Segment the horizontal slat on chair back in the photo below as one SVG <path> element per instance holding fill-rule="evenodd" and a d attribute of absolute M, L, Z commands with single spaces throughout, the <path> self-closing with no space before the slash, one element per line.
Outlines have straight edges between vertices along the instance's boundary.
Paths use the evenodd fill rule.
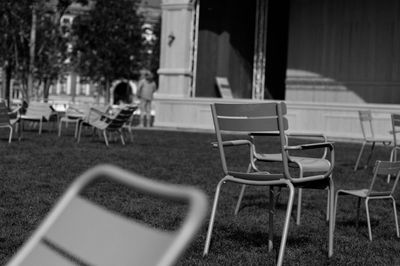
<path fill-rule="evenodd" d="M 395 162 L 383 161 L 378 161 L 375 166 L 374 171 L 378 171 L 377 174 L 382 175 L 397 175 L 397 174 L 400 170 L 400 161 Z"/>
<path fill-rule="evenodd" d="M 29 117 L 43 117 L 47 119 L 48 120 L 49 119 L 52 112 L 52 111 L 49 104 L 48 103 L 30 102 L 25 115 Z"/>
<path fill-rule="evenodd" d="M 279 129 L 278 115 L 277 111 L 278 103 L 251 103 L 249 104 L 215 104 L 215 112 L 217 116 L 219 129 L 223 131 L 253 132 L 268 131 L 278 131 Z M 283 130 L 288 130 L 288 122 L 286 117 L 283 117 Z M 282 113 L 286 115 L 286 105 L 282 103 Z"/>
<path fill-rule="evenodd" d="M 372 116 L 371 111 L 367 110 L 362 110 L 360 111 L 359 112 L 359 116 L 361 121 L 370 121 L 372 120 Z"/>
<path fill-rule="evenodd" d="M 277 117 L 266 117 L 264 118 L 218 118 L 219 125 L 219 129 L 225 131 L 253 132 L 272 131 L 279 131 L 278 121 Z M 284 129 L 285 131 L 288 127 L 287 119 L 284 117 Z"/>
<path fill-rule="evenodd" d="M 133 114 L 133 113 L 136 109 L 136 107 L 128 107 L 130 108 L 125 108 L 120 110 L 117 116 L 111 122 L 108 128 L 113 129 L 117 129 L 122 127 L 130 118 Z"/>
<path fill-rule="evenodd" d="M 391 115 L 392 119 L 392 122 L 394 126 L 400 126 L 400 114 L 393 114 Z"/>
<path fill-rule="evenodd" d="M 162 231 L 121 216 L 81 197 L 74 199 L 46 234 L 44 244 L 50 247 L 56 247 L 59 253 L 64 253 L 63 257 L 72 257 L 89 265 L 157 265 L 157 262 L 171 243 L 173 236 L 173 232 Z M 47 257 L 42 257 L 43 262 L 47 260 Z M 38 263 L 34 265 L 44 265 L 46 264 Z"/>
<path fill-rule="evenodd" d="M 249 103 L 243 104 L 220 104 L 216 103 L 215 106 L 216 112 L 218 116 L 233 116 L 242 117 L 275 116 L 277 113 L 277 103 L 255 103 L 247 104 Z M 282 103 L 283 110 L 283 114 L 286 114 L 286 104 Z"/>

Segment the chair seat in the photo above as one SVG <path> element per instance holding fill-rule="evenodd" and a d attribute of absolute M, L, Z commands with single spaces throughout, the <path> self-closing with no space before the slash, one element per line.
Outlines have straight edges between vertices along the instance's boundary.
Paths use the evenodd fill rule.
<path fill-rule="evenodd" d="M 265 181 L 269 181 L 278 180 L 284 178 L 283 174 L 271 174 L 264 172 L 253 172 L 249 173 L 237 172 L 229 171 L 228 174 L 236 178 L 247 180 Z"/>
<path fill-rule="evenodd" d="M 298 164 L 302 164 L 303 172 L 321 172 L 329 170 L 330 166 L 331 166 L 329 161 L 325 159 L 319 158 L 300 157 L 296 156 L 291 156 L 290 158 L 291 162 Z M 281 162 L 282 160 L 282 156 L 279 152 L 279 154 L 262 154 L 258 153 L 255 157 L 259 160 L 262 160 L 276 162 Z"/>
<path fill-rule="evenodd" d="M 369 195 L 368 194 L 368 189 L 360 189 L 356 190 L 340 190 L 339 189 L 338 194 L 344 194 L 351 195 L 363 198 L 370 197 L 390 197 L 390 191 L 381 191 L 377 192 L 371 191 Z"/>

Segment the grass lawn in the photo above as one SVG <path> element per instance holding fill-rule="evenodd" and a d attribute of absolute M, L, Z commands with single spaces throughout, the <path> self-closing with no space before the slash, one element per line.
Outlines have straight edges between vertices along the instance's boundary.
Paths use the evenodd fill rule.
<path fill-rule="evenodd" d="M 102 163 L 111 163 L 154 179 L 175 183 L 193 185 L 205 191 L 211 205 L 217 183 L 222 176 L 218 151 L 210 146 L 210 142 L 215 140 L 214 134 L 164 131 L 141 130 L 135 131 L 134 142 L 123 146 L 118 142 L 111 142 L 108 149 L 102 140 L 85 136 L 78 145 L 74 140 L 71 126 L 60 139 L 55 132 L 45 132 L 40 136 L 35 132 L 26 132 L 21 143 L 15 140 L 7 145 L 7 132 L 0 130 L 0 196 L 0 264 L 4 264 L 29 236 L 74 178 L 92 166 Z M 362 206 L 359 230 L 355 227 L 356 200 L 340 198 L 335 235 L 334 257 L 327 259 L 328 226 L 325 220 L 326 202 L 326 191 L 304 190 L 302 224 L 297 227 L 292 217 L 283 265 L 400 265 L 400 240 L 396 237 L 393 215 L 390 202 L 370 202 L 373 242 L 369 242 L 364 208 Z M 236 218 L 233 214 L 234 208 L 240 189 L 239 185 L 225 184 L 222 188 L 209 256 L 203 258 L 202 254 L 208 222 L 208 217 L 194 241 L 180 261 L 178 265 L 274 265 L 276 252 L 267 253 L 268 225 L 268 189 L 263 187 L 255 187 L 247 190 L 241 210 Z M 87 191 L 88 196 L 120 211 L 125 215 L 139 218 L 167 228 L 175 228 L 180 220 L 174 214 L 183 212 L 185 206 L 167 207 L 166 203 L 144 197 L 111 183 L 97 182 L 93 189 Z M 335 188 L 356 188 L 368 185 L 371 178 L 371 168 L 360 170 L 354 173 L 352 169 L 361 144 L 356 143 L 336 143 L 335 144 L 336 158 L 336 167 L 334 171 Z M 275 248 L 279 246 L 287 193 L 283 191 L 276 213 Z M 389 158 L 390 147 L 377 147 L 372 160 Z M 247 156 L 241 160 L 243 153 L 237 152 L 239 158 L 235 163 L 246 163 Z M 273 141 L 264 141 L 265 147 L 272 145 Z M 397 199 L 400 194 L 396 191 Z"/>

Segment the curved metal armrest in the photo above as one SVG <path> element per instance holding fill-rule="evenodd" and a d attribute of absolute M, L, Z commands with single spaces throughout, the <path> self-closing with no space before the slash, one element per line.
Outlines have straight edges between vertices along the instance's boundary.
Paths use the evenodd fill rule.
<path fill-rule="evenodd" d="M 286 135 L 289 137 L 319 137 L 323 139 L 325 143 L 326 141 L 327 143 L 327 138 L 325 134 L 324 133 L 316 132 L 308 132 L 310 133 L 304 132 L 286 132 Z"/>
<path fill-rule="evenodd" d="M 331 142 L 324 142 L 320 143 L 315 143 L 305 144 L 293 146 L 284 146 L 285 150 L 304 150 L 313 149 L 324 148 L 328 148 L 331 150 L 333 150 L 333 143 Z"/>
<path fill-rule="evenodd" d="M 231 140 L 229 141 L 223 141 L 222 144 L 224 146 L 230 146 L 247 145 L 252 145 L 252 143 L 248 140 Z M 218 142 L 213 142 L 211 143 L 213 147 L 218 147 Z"/>
<path fill-rule="evenodd" d="M 20 110 L 22 107 L 23 106 L 18 106 L 18 107 L 9 112 L 8 111 L 8 115 L 10 115 L 17 114 L 17 118 L 19 118 L 21 115 Z"/>

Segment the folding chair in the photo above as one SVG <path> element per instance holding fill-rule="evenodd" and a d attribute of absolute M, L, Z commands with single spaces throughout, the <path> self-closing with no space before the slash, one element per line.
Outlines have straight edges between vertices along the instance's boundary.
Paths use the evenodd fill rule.
<path fill-rule="evenodd" d="M 49 122 L 51 118 L 52 117 L 56 115 L 56 114 L 49 103 L 35 102 L 30 102 L 27 109 L 25 114 L 21 115 L 21 131 L 20 138 L 22 137 L 23 127 L 23 122 L 25 121 L 38 122 L 39 124 L 39 134 L 43 133 L 42 132 L 43 122 Z"/>
<path fill-rule="evenodd" d="M 367 144 L 371 144 L 371 148 L 367 161 L 365 168 L 366 167 L 368 166 L 373 153 L 374 148 L 376 143 L 381 143 L 385 145 L 391 144 L 391 140 L 386 138 L 379 138 L 375 136 L 373 128 L 373 121 L 372 114 L 370 110 L 360 110 L 359 113 L 359 118 L 362 132 L 363 136 L 363 142 L 359 153 L 354 167 L 354 171 L 357 171 L 363 152 L 366 145 Z"/>
<path fill-rule="evenodd" d="M 90 108 L 89 105 L 77 104 L 70 104 L 67 108 L 64 116 L 60 118 L 59 123 L 58 134 L 59 138 L 61 136 L 62 126 L 64 123 L 67 127 L 68 124 L 75 124 L 75 130 L 74 137 L 77 138 L 78 136 L 79 124 L 88 114 Z"/>
<path fill-rule="evenodd" d="M 282 102 L 275 103 L 227 104 L 220 104 L 216 103 L 211 106 L 222 166 L 225 175 L 220 181 L 217 186 L 204 250 L 204 255 L 208 254 L 219 195 L 222 184 L 229 182 L 248 185 L 261 185 L 270 186 L 269 245 L 270 250 L 272 246 L 274 202 L 273 189 L 274 186 L 282 187 L 286 185 L 289 189 L 289 195 L 288 202 L 278 258 L 277 265 L 282 265 L 294 195 L 294 187 L 321 189 L 329 188 L 333 190 L 333 182 L 331 178 L 331 173 L 333 169 L 334 156 L 333 145 L 330 143 L 321 143 L 293 146 L 287 146 L 285 133 L 288 128 L 288 124 L 286 116 L 286 105 Z M 246 139 L 236 140 L 226 140 L 226 133 L 259 133 L 279 136 L 279 148 L 281 152 L 282 161 L 280 161 L 282 166 L 279 173 L 261 172 L 253 165 L 254 159 L 253 146 L 250 140 Z M 324 175 L 317 175 L 300 178 L 293 178 L 289 171 L 289 160 L 287 154 L 288 150 L 297 150 L 319 148 L 327 148 L 329 149 L 332 163 L 330 170 Z M 225 148 L 245 145 L 249 146 L 250 167 L 245 171 L 238 171 L 229 169 L 226 159 L 226 155 Z M 331 205 L 329 218 L 329 256 L 333 255 L 333 222 L 331 218 L 333 213 L 333 192 L 330 197 L 329 201 Z"/>
<path fill-rule="evenodd" d="M 14 129 L 19 121 L 20 117 L 19 111 L 20 107 L 17 108 L 10 112 L 4 101 L 0 101 L 0 128 L 8 128 L 9 130 L 9 141 L 7 142 L 11 143 Z M 11 118 L 10 116 L 14 117 L 16 118 Z"/>
<path fill-rule="evenodd" d="M 107 111 L 105 112 L 98 111 L 97 109 L 91 108 L 88 117 L 87 121 L 80 122 L 78 133 L 78 143 L 80 142 L 80 138 L 82 129 L 82 126 L 86 125 L 90 126 L 94 129 L 97 129 L 102 131 L 106 145 L 109 146 L 108 138 L 107 136 L 107 132 L 119 132 L 122 144 L 125 145 L 125 142 L 122 130 L 124 125 L 128 122 L 131 117 L 138 106 L 134 105 L 126 105 L 117 109 L 115 114 L 109 115 Z M 91 118 L 93 113 L 97 118 L 95 119 Z"/>
<path fill-rule="evenodd" d="M 57 204 L 30 238 L 14 256 L 7 265 L 11 266 L 28 265 L 53 266 L 57 265 L 94 265 L 99 266 L 120 265 L 136 265 L 140 266 L 151 265 L 174 265 L 192 241 L 201 226 L 207 212 L 207 200 L 203 192 L 197 189 L 186 186 L 167 184 L 151 180 L 110 165 L 101 165 L 88 170 L 73 183 Z M 122 215 L 88 199 L 79 193 L 99 178 L 107 178 L 145 194 L 150 195 L 175 204 L 176 200 L 187 204 L 186 215 L 177 229 L 173 230 L 166 230 L 149 225 L 144 222 Z"/>
<path fill-rule="evenodd" d="M 347 195 L 359 198 L 358 199 L 357 206 L 357 228 L 358 226 L 360 206 L 361 199 L 364 199 L 367 219 L 368 230 L 369 236 L 369 240 L 372 241 L 372 235 L 370 219 L 369 208 L 369 200 L 378 200 L 391 199 L 393 204 L 394 215 L 396 228 L 397 237 L 400 237 L 399 233 L 397 213 L 395 200 L 393 194 L 396 188 L 399 179 L 400 173 L 400 162 L 376 161 L 373 172 L 373 175 L 371 183 L 368 188 L 360 189 L 346 190 L 342 189 L 337 191 L 335 199 L 335 208 L 334 212 L 336 218 L 336 211 L 337 207 L 338 199 L 340 195 Z M 386 182 L 382 182 L 381 186 L 377 185 L 380 175 L 392 175 L 396 176 L 395 181 L 391 184 L 387 184 Z"/>
<path fill-rule="evenodd" d="M 331 168 L 331 162 L 327 158 L 327 147 L 322 152 L 319 157 L 303 156 L 293 156 L 288 153 L 289 167 L 298 169 L 299 173 L 297 177 L 302 178 L 307 175 L 319 173 L 327 173 Z M 253 156 L 254 160 L 253 165 L 257 168 L 255 164 L 257 161 L 264 162 L 282 162 L 282 157 L 281 153 L 270 153 L 258 152 L 255 138 L 260 137 L 271 137 L 271 134 L 261 133 L 250 133 L 250 136 L 253 147 Z M 319 140 L 323 142 L 327 142 L 327 138 L 323 133 L 319 133 L 286 132 L 286 141 L 288 145 L 291 138 L 305 138 L 310 139 Z M 300 187 L 298 190 L 297 210 L 296 217 L 296 224 L 300 226 L 301 217 L 302 195 L 302 190 Z M 240 207 L 245 191 L 246 185 L 243 185 L 236 205 L 235 214 L 239 212 Z M 329 215 L 329 201 L 327 202 L 327 220 Z"/>

